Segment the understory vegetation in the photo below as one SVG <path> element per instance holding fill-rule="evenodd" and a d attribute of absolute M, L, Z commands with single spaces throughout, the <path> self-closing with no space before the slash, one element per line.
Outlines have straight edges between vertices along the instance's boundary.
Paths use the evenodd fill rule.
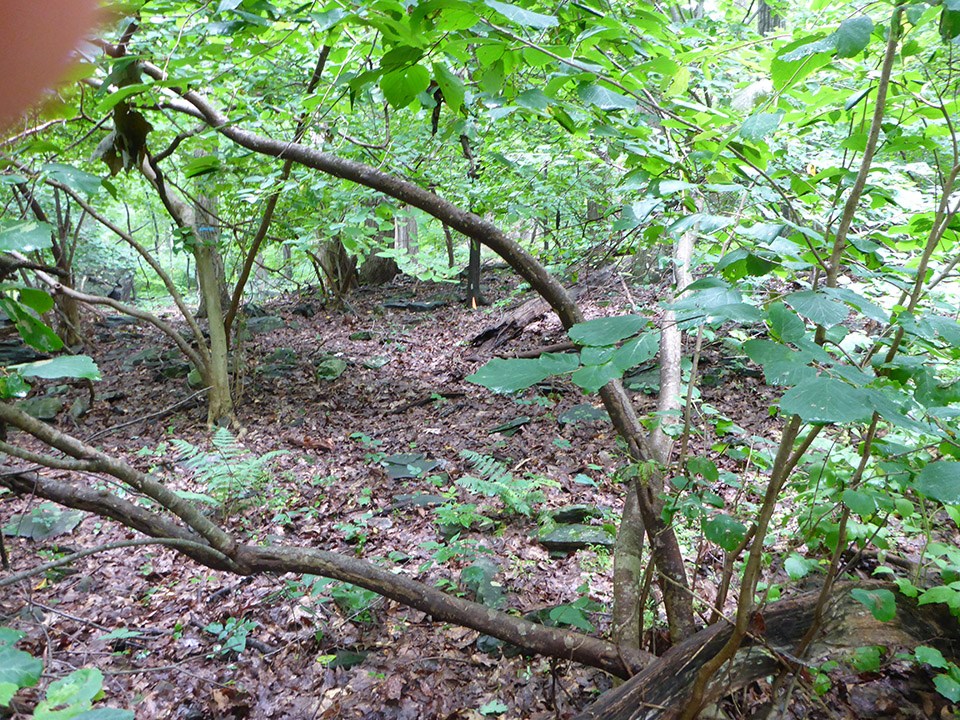
<path fill-rule="evenodd" d="M 70 78 L 0 136 L 0 562 L 0 716 L 47 718 L 214 717 L 568 718 L 951 717 L 960 701 L 960 189 L 960 7 L 956 0 L 864 3 L 423 0 L 331 1 L 107 2 L 102 24 L 78 50 Z"/>

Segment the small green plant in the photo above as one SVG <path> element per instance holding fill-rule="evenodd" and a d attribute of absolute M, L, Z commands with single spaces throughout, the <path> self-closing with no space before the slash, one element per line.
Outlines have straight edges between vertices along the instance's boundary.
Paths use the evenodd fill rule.
<path fill-rule="evenodd" d="M 231 617 L 222 623 L 210 623 L 203 630 L 217 637 L 217 644 L 214 649 L 214 654 L 224 655 L 233 654 L 239 655 L 245 650 L 249 633 L 259 625 L 256 621 Z"/>
<path fill-rule="evenodd" d="M 206 486 L 208 496 L 193 494 L 194 499 L 205 500 L 213 504 L 226 504 L 255 492 L 271 477 L 272 466 L 277 457 L 284 455 L 286 451 L 273 451 L 260 455 L 251 452 L 243 446 L 231 432 L 224 428 L 218 428 L 211 439 L 212 449 L 207 451 L 180 439 L 174 439 L 170 442 L 178 455 L 178 461 L 194 473 L 196 480 Z"/>
<path fill-rule="evenodd" d="M 32 716 L 33 720 L 68 720 L 82 715 L 83 720 L 134 720 L 133 711 L 108 708 L 93 708 L 93 703 L 103 698 L 103 674 L 97 668 L 83 668 L 74 671 L 65 677 L 51 683 L 47 688 L 43 697 L 36 706 Z M 14 646 L 25 634 L 6 627 L 0 627 L 0 710 L 0 715 L 6 717 L 13 698 L 20 689 L 35 687 L 42 677 L 43 665 L 41 660 Z"/>
<path fill-rule="evenodd" d="M 533 515 L 535 506 L 545 499 L 543 487 L 560 487 L 557 482 L 533 475 L 527 475 L 521 478 L 515 478 L 504 463 L 490 456 L 464 449 L 461 454 L 473 467 L 479 477 L 465 476 L 457 481 L 457 485 L 471 492 L 489 497 L 498 497 L 507 512 L 528 517 Z"/>

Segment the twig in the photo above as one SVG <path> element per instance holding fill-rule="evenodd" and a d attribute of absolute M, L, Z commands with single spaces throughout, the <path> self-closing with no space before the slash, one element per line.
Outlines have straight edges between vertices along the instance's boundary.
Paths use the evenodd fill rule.
<path fill-rule="evenodd" d="M 162 545 L 180 549 L 201 549 L 205 551 L 210 550 L 209 546 L 186 540 L 171 538 L 147 538 L 133 540 L 121 541 L 83 550 L 19 573 L 0 579 L 0 587 L 8 586 L 58 567 L 69 564 L 81 558 L 116 549 L 148 545 Z"/>
<path fill-rule="evenodd" d="M 153 413 L 143 416 L 112 426 L 93 434 L 85 440 L 89 443 L 96 439 L 110 434 L 126 427 L 153 419 L 158 417 L 162 417 L 191 402 L 199 396 L 207 392 L 210 388 L 202 388 L 196 392 L 177 402 L 167 407 Z"/>

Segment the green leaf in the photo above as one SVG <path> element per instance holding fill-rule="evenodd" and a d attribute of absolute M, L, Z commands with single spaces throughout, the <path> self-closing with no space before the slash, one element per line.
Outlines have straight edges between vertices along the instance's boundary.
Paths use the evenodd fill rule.
<path fill-rule="evenodd" d="M 806 338 L 806 327 L 801 319 L 781 302 L 775 302 L 768 308 L 768 320 L 773 336 L 783 342 L 797 344 Z"/>
<path fill-rule="evenodd" d="M 929 589 L 923 592 L 918 599 L 918 604 L 923 605 L 939 603 L 944 604 L 952 609 L 956 609 L 960 608 L 960 592 L 953 587 L 941 585 Z"/>
<path fill-rule="evenodd" d="M 654 333 L 647 333 L 628 341 L 614 352 L 611 358 L 613 365 L 623 373 L 655 357 L 659 351 L 659 337 Z"/>
<path fill-rule="evenodd" d="M 6 285 L 1 289 L 9 291 L 12 300 L 28 307 L 40 314 L 46 313 L 54 307 L 54 302 L 50 294 L 42 290 L 20 286 Z"/>
<path fill-rule="evenodd" d="M 412 46 L 404 45 L 393 48 L 383 55 L 380 61 L 380 67 L 386 73 L 406 69 L 416 64 L 423 56 L 423 50 Z"/>
<path fill-rule="evenodd" d="M 505 17 L 518 25 L 540 29 L 545 29 L 555 27 L 559 24 L 556 17 L 541 14 L 534 12 L 495 0 L 485 0 L 485 4 Z"/>
<path fill-rule="evenodd" d="M 869 394 L 862 389 L 856 388 L 841 381 L 825 377 L 818 377 L 804 381 L 786 392 L 782 397 L 780 405 L 782 412 L 789 415 L 797 414 L 804 422 L 820 424 L 863 422 L 869 420 L 874 409 L 869 400 Z"/>
<path fill-rule="evenodd" d="M 646 318 L 638 315 L 624 315 L 599 318 L 574 325 L 568 332 L 570 339 L 577 344 L 585 346 L 609 346 L 636 334 L 648 324 Z"/>
<path fill-rule="evenodd" d="M 622 377 L 623 371 L 618 369 L 612 362 L 596 365 L 589 365 L 582 367 L 575 372 L 571 377 L 572 382 L 588 393 L 596 392 L 605 385 L 612 380 Z"/>
<path fill-rule="evenodd" d="M 549 611 L 549 618 L 557 624 L 557 625 L 575 627 L 586 632 L 595 632 L 595 627 L 589 621 L 583 611 L 579 608 L 568 605 L 561 605 Z"/>
<path fill-rule="evenodd" d="M 934 677 L 934 684 L 938 692 L 953 703 L 960 702 L 960 683 L 950 675 L 942 673 Z"/>
<path fill-rule="evenodd" d="M 851 661 L 854 668 L 861 672 L 876 672 L 881 666 L 881 648 L 877 646 L 866 646 L 868 647 L 857 648 Z"/>
<path fill-rule="evenodd" d="M 92 196 L 98 193 L 102 186 L 102 182 L 100 177 L 65 164 L 51 163 L 42 166 L 43 171 L 51 178 L 88 197 Z"/>
<path fill-rule="evenodd" d="M 583 83 L 578 87 L 577 92 L 580 99 L 587 104 L 595 106 L 603 110 L 631 110 L 636 108 L 637 104 L 636 100 L 622 95 L 595 83 Z"/>
<path fill-rule="evenodd" d="M 877 508 L 875 498 L 871 494 L 864 492 L 851 489 L 846 489 L 842 495 L 843 503 L 854 513 L 862 518 L 867 518 L 871 516 L 875 513 Z"/>
<path fill-rule="evenodd" d="M 108 708 L 96 708 L 81 713 L 72 717 L 71 720 L 135 720 L 135 716 L 133 711 L 120 709 Z"/>
<path fill-rule="evenodd" d="M 544 380 L 551 374 L 538 359 L 506 359 L 494 358 L 475 373 L 465 378 L 470 382 L 477 384 L 499 393 L 511 393 L 526 389 Z"/>
<path fill-rule="evenodd" d="M 574 371 L 580 366 L 580 361 L 577 354 L 569 353 L 544 353 L 539 358 L 539 363 L 542 369 L 550 375 L 557 375 L 569 373 Z"/>
<path fill-rule="evenodd" d="M 954 461 L 938 461 L 927 464 L 918 475 L 915 485 L 916 490 L 929 498 L 939 501 L 945 504 L 960 504 L 960 462 Z"/>
<path fill-rule="evenodd" d="M 430 73 L 423 67 L 419 65 L 414 65 L 385 74 L 381 78 L 379 84 L 384 96 L 390 105 L 396 109 L 400 109 L 407 106 L 422 92 L 430 85 Z"/>
<path fill-rule="evenodd" d="M 55 352 L 63 347 L 62 341 L 50 327 L 21 308 L 19 304 L 7 299 L 2 299 L 0 305 L 14 322 L 23 340 L 32 347 L 45 352 Z"/>
<path fill-rule="evenodd" d="M 32 656 L 28 653 L 17 649 L 10 645 L 0 646 L 0 684 L 11 684 L 17 689 L 34 686 L 38 683 L 43 670 L 43 664 L 41 660 Z"/>
<path fill-rule="evenodd" d="M 784 568 L 791 580 L 798 580 L 807 576 L 811 571 L 817 567 L 816 561 L 804 558 L 794 551 L 787 558 L 784 563 Z"/>
<path fill-rule="evenodd" d="M 801 316 L 816 324 L 828 328 L 842 323 L 850 313 L 849 307 L 818 292 L 810 291 L 793 292 L 785 297 L 785 302 L 790 306 Z"/>
<path fill-rule="evenodd" d="M 759 113 L 752 116 L 747 119 L 740 128 L 739 135 L 749 141 L 758 141 L 774 132 L 780 124 L 785 114 L 782 110 L 774 113 Z"/>
<path fill-rule="evenodd" d="M 26 377 L 37 377 L 46 379 L 67 378 L 74 378 L 87 379 L 93 381 L 99 381 L 101 377 L 98 367 L 90 356 L 83 355 L 75 356 L 62 356 L 50 359 L 14 366 L 19 373 Z"/>
<path fill-rule="evenodd" d="M 913 651 L 917 661 L 938 669 L 945 669 L 950 666 L 941 651 L 935 648 L 927 646 L 919 646 Z"/>
<path fill-rule="evenodd" d="M 93 701 L 102 690 L 103 678 L 101 671 L 95 668 L 82 668 L 71 673 L 66 677 L 52 683 L 47 690 L 45 699 L 37 705 L 34 717 L 38 720 L 56 720 L 70 718 L 78 713 L 89 709 Z"/>
<path fill-rule="evenodd" d="M 443 95 L 444 100 L 454 114 L 459 114 L 464 102 L 465 92 L 463 83 L 460 78 L 447 68 L 445 64 L 438 63 L 433 64 L 434 75 L 438 85 Z"/>
<path fill-rule="evenodd" d="M 718 545 L 727 552 L 734 552 L 746 536 L 747 526 L 727 514 L 720 514 L 712 517 L 704 524 L 704 533 L 708 540 Z"/>
<path fill-rule="evenodd" d="M 47 223 L 32 221 L 20 221 L 16 222 L 4 221 L 0 226 L 0 252 L 16 252 L 27 253 L 52 247 L 52 239 L 53 227 Z"/>
<path fill-rule="evenodd" d="M 858 588 L 851 590 L 851 596 L 866 607 L 877 621 L 884 622 L 890 622 L 896 615 L 896 602 L 894 594 L 890 590 L 884 589 L 869 590 Z"/>
<path fill-rule="evenodd" d="M 837 58 L 849 58 L 854 56 L 865 49 L 869 43 L 873 28 L 873 22 L 869 16 L 861 16 L 843 21 L 835 33 L 835 39 Z"/>

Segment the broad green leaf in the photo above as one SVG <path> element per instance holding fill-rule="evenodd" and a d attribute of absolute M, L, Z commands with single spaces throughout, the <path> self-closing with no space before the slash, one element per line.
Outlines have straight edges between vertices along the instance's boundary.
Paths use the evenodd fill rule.
<path fill-rule="evenodd" d="M 37 377 L 46 379 L 67 378 L 78 378 L 99 381 L 101 377 L 98 368 L 93 359 L 85 355 L 78 355 L 74 356 L 64 356 L 13 366 L 22 375 L 26 377 Z"/>
<path fill-rule="evenodd" d="M 113 708 L 95 708 L 81 713 L 72 717 L 71 720 L 135 720 L 135 716 L 133 711 Z"/>
<path fill-rule="evenodd" d="M 939 31 L 942 39 L 947 42 L 951 41 L 960 36 L 960 7 L 956 7 L 956 3 L 947 3 L 944 7 L 941 14 L 939 26 Z"/>
<path fill-rule="evenodd" d="M 71 673 L 67 676 L 52 683 L 47 690 L 45 699 L 38 704 L 35 711 L 36 720 L 43 718 L 50 720 L 56 720 L 60 718 L 69 718 L 84 710 L 89 709 L 93 701 L 102 690 L 103 676 L 100 670 L 95 668 L 82 668 Z"/>
<path fill-rule="evenodd" d="M 855 514 L 863 518 L 867 518 L 871 516 L 875 513 L 877 508 L 875 499 L 871 494 L 861 491 L 850 489 L 846 489 L 842 495 L 843 503 Z"/>
<path fill-rule="evenodd" d="M 426 90 L 430 83 L 430 74 L 425 68 L 419 65 L 415 65 L 385 74 L 381 78 L 379 84 L 384 96 L 391 106 L 397 109 L 405 108 L 416 98 L 418 94 Z"/>
<path fill-rule="evenodd" d="M 58 181 L 76 191 L 89 197 L 95 195 L 102 188 L 102 182 L 100 177 L 65 164 L 50 163 L 44 165 L 42 169 L 50 178 Z"/>
<path fill-rule="evenodd" d="M 789 63 L 798 61 L 806 58 L 812 55 L 835 51 L 836 47 L 836 37 L 834 33 L 825 38 L 800 40 L 793 44 L 789 45 L 778 53 L 777 57 L 780 61 Z"/>
<path fill-rule="evenodd" d="M 934 684 L 938 692 L 947 699 L 954 703 L 960 702 L 960 683 L 950 675 L 945 673 L 941 673 L 934 677 Z M 960 26 L 960 17 L 957 22 Z"/>
<path fill-rule="evenodd" d="M 793 580 L 798 580 L 804 578 L 817 567 L 817 561 L 805 558 L 793 551 L 787 558 L 784 563 L 784 568 L 788 575 Z"/>
<path fill-rule="evenodd" d="M 588 365 L 580 368 L 571 376 L 571 380 L 579 387 L 588 393 L 596 392 L 605 385 L 612 380 L 622 377 L 623 371 L 620 370 L 611 362 L 600 365 Z"/>
<path fill-rule="evenodd" d="M 734 552 L 746 536 L 747 527 L 742 523 L 727 514 L 720 514 L 712 517 L 704 524 L 704 533 L 708 540 L 718 545 L 727 552 Z"/>
<path fill-rule="evenodd" d="M 611 361 L 620 371 L 624 372 L 655 357 L 659 351 L 659 340 L 657 335 L 653 333 L 646 333 L 638 337 L 628 341 L 614 352 Z"/>
<path fill-rule="evenodd" d="M 622 109 L 631 110 L 637 107 L 636 100 L 620 94 L 598 84 L 590 83 L 584 83 L 578 87 L 577 92 L 580 99 L 584 102 L 604 110 L 615 110 Z"/>
<path fill-rule="evenodd" d="M 558 625 L 575 627 L 586 632 L 594 632 L 595 628 L 589 621 L 583 611 L 579 608 L 568 605 L 561 605 L 561 606 L 551 609 L 548 617 Z"/>
<path fill-rule="evenodd" d="M 32 347 L 45 352 L 53 352 L 59 350 L 63 347 L 63 342 L 51 328 L 25 310 L 17 303 L 7 298 L 0 298 L 0 305 L 11 319 L 15 322 L 17 329 L 24 341 Z"/>
<path fill-rule="evenodd" d="M 24 632 L 15 630 L 11 628 L 3 626 L 0 626 L 0 647 L 2 647 L 16 644 L 18 641 L 26 636 Z"/>
<path fill-rule="evenodd" d="M 485 4 L 516 24 L 527 27 L 532 27 L 538 29 L 545 29 L 555 27 L 559 24 L 556 17 L 545 15 L 520 8 L 516 6 L 494 0 L 485 0 Z"/>
<path fill-rule="evenodd" d="M 856 388 L 841 381 L 825 377 L 817 377 L 803 382 L 787 391 L 781 399 L 780 405 L 782 412 L 788 415 L 797 414 L 804 422 L 818 424 L 862 422 L 869 420 L 874 409 L 869 400 L 869 395 L 864 389 Z"/>
<path fill-rule="evenodd" d="M 537 89 L 532 89 L 523 92 L 518 95 L 516 99 L 517 105 L 531 110 L 540 111 L 546 111 L 552 101 L 541 91 Z"/>
<path fill-rule="evenodd" d="M 624 315 L 599 318 L 579 323 L 570 328 L 568 335 L 573 342 L 585 346 L 609 346 L 639 333 L 648 324 L 646 318 L 638 315 Z"/>
<path fill-rule="evenodd" d="M 687 190 L 697 188 L 696 184 L 678 180 L 663 180 L 658 185 L 658 192 L 662 195 L 668 195 Z"/>
<path fill-rule="evenodd" d="M 926 664 L 939 669 L 944 669 L 948 667 L 948 663 L 940 650 L 929 646 L 919 646 L 914 650 L 914 655 L 918 662 Z"/>
<path fill-rule="evenodd" d="M 43 669 L 43 664 L 41 660 L 32 656 L 28 653 L 17 649 L 10 645 L 0 646 L 0 683 L 9 683 L 17 688 L 32 687 L 38 683 Z"/>
<path fill-rule="evenodd" d="M 923 592 L 918 599 L 918 604 L 923 605 L 939 603 L 944 604 L 953 609 L 960 609 L 960 591 L 953 586 L 939 585 L 931 588 Z M 956 583 L 951 584 L 956 586 Z"/>
<path fill-rule="evenodd" d="M 768 320 L 773 336 L 783 342 L 797 344 L 806 337 L 806 327 L 801 319 L 781 302 L 776 302 L 768 308 Z"/>
<path fill-rule="evenodd" d="M 585 366 L 596 365 L 600 365 L 612 362 L 616 349 L 613 345 L 606 346 L 588 346 L 584 348 L 580 355 L 580 363 Z"/>
<path fill-rule="evenodd" d="M 345 10 L 338 8 L 334 8 L 326 11 L 310 13 L 310 17 L 317 23 L 317 30 L 320 32 L 325 32 L 336 26 L 341 20 L 349 15 Z"/>
<path fill-rule="evenodd" d="M 828 328 L 841 323 L 848 317 L 849 313 L 847 306 L 828 297 L 819 292 L 809 291 L 802 291 L 789 294 L 784 299 L 799 315 L 816 324 Z"/>
<path fill-rule="evenodd" d="M 868 590 L 860 588 L 856 588 L 851 591 L 851 596 L 866 607 L 872 614 L 875 619 L 881 622 L 890 622 L 896 615 L 896 602 L 894 594 L 890 590 L 884 589 Z"/>
<path fill-rule="evenodd" d="M 0 226 L 0 252 L 16 252 L 27 253 L 52 247 L 52 239 L 53 227 L 47 223 L 32 221 L 1 221 Z"/>
<path fill-rule="evenodd" d="M 542 369 L 550 375 L 560 375 L 575 371 L 579 367 L 580 363 L 578 355 L 574 353 L 544 353 L 539 358 L 539 363 Z"/>
<path fill-rule="evenodd" d="M 749 141 L 758 141 L 774 132 L 780 124 L 785 114 L 783 111 L 772 113 L 759 113 L 752 116 L 747 119 L 740 128 L 739 135 Z"/>
<path fill-rule="evenodd" d="M 882 323 L 887 323 L 890 318 L 890 314 L 878 305 L 859 294 L 847 288 L 823 288 L 819 292 L 833 297 L 846 303 L 859 311 L 870 319 Z"/>
<path fill-rule="evenodd" d="M 839 58 L 851 58 L 866 48 L 869 43 L 873 28 L 873 22 L 869 16 L 861 16 L 843 21 L 835 33 L 836 52 Z"/>
<path fill-rule="evenodd" d="M 499 393 L 511 393 L 526 389 L 546 379 L 551 373 L 536 359 L 504 359 L 496 358 L 490 361 L 476 372 L 465 379 Z"/>
<path fill-rule="evenodd" d="M 3 285 L 0 289 L 6 291 L 13 302 L 17 302 L 31 309 L 40 314 L 46 313 L 54 307 L 54 302 L 49 293 L 39 289 L 13 285 Z"/>
<path fill-rule="evenodd" d="M 380 61 L 380 67 L 386 73 L 403 70 L 413 66 L 423 57 L 423 50 L 414 46 L 403 45 L 394 48 L 384 54 Z"/>
<path fill-rule="evenodd" d="M 463 83 L 460 78 L 447 68 L 446 65 L 439 63 L 434 63 L 433 68 L 436 81 L 442 92 L 444 100 L 454 114 L 459 114 L 464 102 L 465 92 Z"/>
<path fill-rule="evenodd" d="M 921 470 L 915 483 L 915 487 L 917 491 L 930 498 L 946 504 L 960 504 L 960 462 L 954 461 L 936 461 L 928 464 Z"/>

